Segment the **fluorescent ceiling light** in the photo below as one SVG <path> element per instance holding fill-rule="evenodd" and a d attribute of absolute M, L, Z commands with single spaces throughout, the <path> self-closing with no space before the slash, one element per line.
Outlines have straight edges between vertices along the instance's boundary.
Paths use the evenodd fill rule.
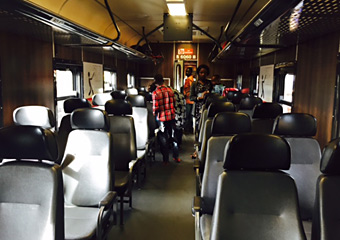
<path fill-rule="evenodd" d="M 185 7 L 184 3 L 173 3 L 167 2 L 167 5 L 169 10 L 169 14 L 175 16 L 183 16 L 187 15 L 185 8 Z"/>

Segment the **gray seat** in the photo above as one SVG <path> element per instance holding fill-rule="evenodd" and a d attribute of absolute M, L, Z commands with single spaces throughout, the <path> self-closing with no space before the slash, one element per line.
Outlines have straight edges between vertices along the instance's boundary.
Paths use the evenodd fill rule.
<path fill-rule="evenodd" d="M 0 158 L 4 159 L 0 167 L 0 239 L 23 240 L 44 240 L 48 239 L 55 240 L 64 240 L 64 200 L 62 176 L 60 166 L 54 163 L 58 156 L 58 149 L 56 140 L 54 134 L 49 130 L 34 126 L 11 126 L 0 129 Z"/>
<path fill-rule="evenodd" d="M 207 142 L 209 139 L 211 135 L 211 127 L 212 121 L 214 117 L 217 113 L 224 112 L 234 112 L 235 108 L 233 104 L 229 102 L 218 101 L 210 104 L 208 111 L 207 118 L 201 131 L 203 131 L 203 135 L 202 140 L 201 147 L 197 146 L 196 150 L 198 157 L 196 161 L 195 159 L 195 166 L 199 165 L 200 173 L 203 173 L 205 164 L 206 154 Z"/>
<path fill-rule="evenodd" d="M 146 176 L 146 155 L 150 155 L 150 151 L 154 150 L 150 147 L 153 143 L 155 141 L 155 137 L 149 135 L 149 119 L 148 121 L 149 113 L 147 107 L 147 103 L 145 97 L 141 95 L 127 95 L 126 99 L 132 106 L 132 115 L 134 122 L 136 133 L 137 158 L 140 159 L 140 164 L 141 174 L 145 180 Z"/>
<path fill-rule="evenodd" d="M 251 122 L 249 117 L 246 113 L 228 112 L 216 113 L 212 123 L 211 136 L 207 144 L 207 153 L 206 157 L 205 168 L 202 179 L 202 189 L 200 195 L 200 200 L 201 206 L 194 206 L 201 211 L 196 217 L 201 216 L 194 221 L 198 221 L 198 229 L 199 233 L 203 239 L 210 239 L 211 222 L 216 196 L 216 190 L 218 177 L 223 171 L 223 163 L 225 146 L 232 136 L 236 134 L 243 133 L 251 131 Z"/>
<path fill-rule="evenodd" d="M 62 166 L 64 182 L 65 214 L 65 239 L 104 239 L 108 233 L 116 219 L 116 192 L 111 191 L 114 185 L 114 167 L 110 159 L 110 155 L 112 144 L 111 136 L 109 132 L 109 123 L 107 114 L 100 109 L 88 108 L 81 108 L 73 111 L 71 115 L 71 125 L 74 130 L 69 133 Z"/>
<path fill-rule="evenodd" d="M 131 104 L 121 99 L 109 100 L 105 105 L 105 111 L 109 114 L 110 130 L 113 142 L 113 147 L 110 156 L 111 160 L 115 165 L 115 184 L 114 189 L 120 198 L 120 224 L 123 225 L 124 209 L 124 199 L 128 197 L 129 206 L 132 207 L 132 179 L 135 175 L 137 177 L 137 181 L 139 184 L 140 172 L 140 159 L 137 159 L 136 139 L 134 122 L 132 117 L 130 116 L 132 112 L 132 108 Z"/>
<path fill-rule="evenodd" d="M 340 239 L 340 233 L 339 222 L 340 210 L 339 206 L 340 198 L 340 139 L 338 138 L 328 143 L 323 152 L 320 166 L 320 170 L 322 173 L 318 178 L 317 183 L 317 187 L 312 229 L 312 240 L 335 240 Z"/>
<path fill-rule="evenodd" d="M 96 93 L 98 94 L 94 94 L 92 98 L 92 103 L 94 107 L 99 109 L 104 110 L 105 106 L 104 108 L 106 102 L 112 99 L 111 93 Z"/>
<path fill-rule="evenodd" d="M 316 119 L 312 115 L 301 113 L 287 113 L 279 116 L 274 122 L 273 133 L 281 136 L 285 138 L 291 147 L 291 167 L 287 172 L 293 177 L 296 183 L 298 192 L 300 209 L 301 211 L 301 217 L 303 221 L 306 234 L 308 239 L 310 239 L 314 205 L 316 186 L 316 182 L 319 175 L 319 170 L 321 155 L 321 150 L 318 141 L 312 137 L 315 136 L 317 127 Z"/>
<path fill-rule="evenodd" d="M 211 240 L 222 239 L 267 240 L 272 239 L 281 240 L 302 239 L 306 239 L 303 229 L 300 217 L 296 186 L 294 180 L 286 173 L 281 170 L 288 170 L 290 166 L 290 147 L 286 140 L 278 136 L 258 133 L 246 133 L 236 135 L 230 140 L 226 147 L 226 152 L 223 165 L 224 171 L 219 177 L 218 182 L 215 206 L 212 218 Z"/>
<path fill-rule="evenodd" d="M 82 108 L 90 108 L 91 106 L 90 102 L 86 99 L 76 98 L 70 98 L 65 100 L 63 105 L 64 107 L 64 111 L 66 114 L 61 120 L 60 125 L 58 129 L 58 138 L 59 154 L 58 161 L 56 162 L 60 163 L 61 162 L 63 158 L 66 145 L 68 136 L 69 134 L 72 130 L 70 118 L 71 114 L 75 109 Z"/>
<path fill-rule="evenodd" d="M 263 103 L 258 104 L 254 107 L 252 119 L 252 132 L 261 133 L 266 133 L 271 134 L 272 132 L 274 122 L 276 117 L 282 114 L 283 110 L 281 105 L 277 103 L 267 102 Z"/>
<path fill-rule="evenodd" d="M 208 110 L 209 106 L 214 102 L 227 102 L 228 100 L 228 99 L 215 93 L 211 93 L 206 97 L 202 110 L 200 121 L 198 125 L 198 130 L 197 128 L 198 134 L 198 142 L 200 143 L 202 142 L 203 134 L 204 131 L 201 131 L 204 126 L 205 121 L 207 120 Z"/>

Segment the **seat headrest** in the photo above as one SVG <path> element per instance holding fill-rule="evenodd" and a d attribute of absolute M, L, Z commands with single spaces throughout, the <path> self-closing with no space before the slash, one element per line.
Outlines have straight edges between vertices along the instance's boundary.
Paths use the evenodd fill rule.
<path fill-rule="evenodd" d="M 94 95 L 93 94 L 92 101 L 93 105 L 100 106 L 104 106 L 106 102 L 112 99 L 112 97 L 110 93 L 98 93 Z"/>
<path fill-rule="evenodd" d="M 69 98 L 64 101 L 64 112 L 67 113 L 71 113 L 76 109 L 80 108 L 84 108 L 91 107 L 91 106 L 90 102 L 86 99 L 76 98 Z"/>
<path fill-rule="evenodd" d="M 251 130 L 251 122 L 250 118 L 247 114 L 239 112 L 220 112 L 222 113 L 217 113 L 213 119 L 211 128 L 211 132 L 212 136 L 227 136 L 236 134 L 241 133 L 250 132 Z"/>
<path fill-rule="evenodd" d="M 325 147 L 323 151 L 323 152 L 320 165 L 320 171 L 325 174 L 332 174 L 339 175 L 340 173 L 340 138 L 337 138 L 328 143 Z"/>
<path fill-rule="evenodd" d="M 234 91 L 230 90 L 229 92 L 228 90 L 227 97 L 230 101 L 233 99 L 234 95 L 237 91 Z"/>
<path fill-rule="evenodd" d="M 56 161 L 58 157 L 58 148 L 55 136 L 50 130 L 37 126 L 11 126 L 0 129 L 0 158 L 11 159 L 24 159 L 43 160 Z"/>
<path fill-rule="evenodd" d="M 146 101 L 151 102 L 152 100 L 152 93 L 150 92 L 144 92 L 140 91 L 139 93 L 138 91 L 138 95 L 141 95 L 145 97 Z"/>
<path fill-rule="evenodd" d="M 282 114 L 283 110 L 281 105 L 277 103 L 265 102 L 267 103 L 261 103 L 257 105 L 255 105 L 253 112 L 253 118 L 266 118 L 275 119 L 278 115 Z"/>
<path fill-rule="evenodd" d="M 126 95 L 125 91 L 123 90 L 116 90 L 114 91 L 113 91 L 110 93 L 112 98 L 115 99 L 125 99 Z"/>
<path fill-rule="evenodd" d="M 289 170 L 291 158 L 289 145 L 286 140 L 278 136 L 260 133 L 244 133 L 233 136 L 225 148 L 225 158 L 223 167 L 227 170 Z"/>
<path fill-rule="evenodd" d="M 312 115 L 303 113 L 285 113 L 287 114 L 283 114 L 276 118 L 273 127 L 273 134 L 279 135 L 292 136 L 303 136 L 308 137 L 315 136 L 317 129 L 317 121 Z"/>
<path fill-rule="evenodd" d="M 125 90 L 125 91 L 127 95 L 138 95 L 138 89 L 134 88 L 129 88 Z"/>
<path fill-rule="evenodd" d="M 246 97 L 241 100 L 239 109 L 242 110 L 251 110 L 253 109 L 255 105 L 262 103 L 262 102 L 261 98 L 255 97 L 253 97 L 249 96 L 251 97 Z"/>
<path fill-rule="evenodd" d="M 109 129 L 109 125 L 108 116 L 106 112 L 99 109 L 93 108 L 81 108 L 73 111 L 70 118 L 71 118 L 71 125 L 72 129 L 76 129 L 103 130 L 107 131 Z"/>
<path fill-rule="evenodd" d="M 208 109 L 211 103 L 214 102 L 219 102 L 217 101 L 223 102 L 227 102 L 228 100 L 228 99 L 224 97 L 219 95 L 216 93 L 209 93 L 211 94 L 207 97 L 205 102 L 204 105 L 205 108 Z M 206 94 L 205 96 L 207 96 Z"/>
<path fill-rule="evenodd" d="M 147 106 L 146 101 L 144 96 L 140 95 L 129 95 L 126 97 L 126 101 L 127 101 L 134 107 L 145 107 Z"/>
<path fill-rule="evenodd" d="M 235 111 L 235 107 L 233 103 L 229 102 L 224 102 L 219 101 L 215 102 L 212 102 L 208 108 L 208 118 L 210 118 L 214 117 L 217 113 L 222 112 L 233 112 Z"/>
<path fill-rule="evenodd" d="M 55 120 L 53 112 L 48 108 L 43 106 L 36 106 L 30 105 L 32 106 L 24 106 L 16 108 L 13 112 L 13 120 L 16 125 L 37 126 L 39 126 L 43 128 L 48 129 L 55 127 Z"/>
<path fill-rule="evenodd" d="M 105 110 L 108 114 L 119 115 L 132 115 L 132 105 L 128 102 L 122 99 L 112 99 L 114 100 L 107 101 L 105 105 Z"/>
<path fill-rule="evenodd" d="M 234 94 L 231 99 L 232 103 L 236 104 L 240 104 L 241 101 L 243 96 L 243 93 L 239 91 L 235 92 L 234 93 Z"/>

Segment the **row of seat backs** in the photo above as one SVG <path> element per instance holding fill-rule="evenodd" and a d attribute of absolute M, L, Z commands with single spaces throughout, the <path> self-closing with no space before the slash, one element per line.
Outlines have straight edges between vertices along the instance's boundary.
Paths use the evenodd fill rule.
<path fill-rule="evenodd" d="M 67 117 L 71 130 L 68 134 L 64 157 L 61 162 L 62 166 L 64 186 L 65 212 L 65 231 L 66 239 L 79 239 L 85 236 L 89 237 L 93 236 L 97 233 L 101 234 L 104 229 L 97 229 L 98 210 L 94 210 L 93 208 L 85 209 L 85 206 L 91 207 L 97 205 L 115 186 L 114 162 L 110 158 L 112 150 L 112 137 L 109 132 L 109 121 L 106 112 L 93 108 L 89 108 L 87 100 L 73 99 L 69 101 L 66 101 L 64 105 L 66 112 L 73 112 Z M 36 122 L 29 109 L 36 109 L 36 114 L 43 118 L 50 110 L 40 106 L 27 106 L 19 109 L 25 109 L 20 116 L 16 113 L 19 111 L 14 111 L 14 122 L 18 125 L 22 124 L 31 126 L 41 124 L 41 120 Z M 80 224 L 88 227 L 79 226 L 79 221 L 74 218 L 81 218 L 84 214 L 87 215 L 85 223 L 84 221 Z M 85 106 L 86 108 L 73 109 L 74 105 L 81 106 Z M 76 206 L 83 206 L 78 211 Z M 24 122 L 28 119 L 31 121 Z"/>
<path fill-rule="evenodd" d="M 152 97 L 151 93 L 142 91 L 138 91 L 137 89 L 133 88 L 128 88 L 130 89 L 122 90 L 116 90 L 109 93 L 98 93 L 93 95 L 92 100 L 93 105 L 98 106 L 104 106 L 106 102 L 112 99 L 124 99 L 124 100 L 130 96 L 133 96 L 140 95 L 144 97 L 146 101 L 152 101 Z"/>
<path fill-rule="evenodd" d="M 238 134 L 228 143 L 224 152 L 224 160 L 223 167 L 225 171 L 220 177 L 217 190 L 217 198 L 212 220 L 211 239 L 223 239 L 227 237 L 238 237 L 242 236 L 246 239 L 266 239 L 267 232 L 276 239 L 305 239 L 300 216 L 297 192 L 294 182 L 289 176 L 277 171 L 278 170 L 288 171 L 290 167 L 291 147 L 286 139 L 279 136 L 255 133 Z M 316 202 L 314 211 L 312 239 L 339 239 L 340 233 L 337 222 L 338 210 L 339 193 L 340 155 L 340 139 L 335 139 L 325 147 L 320 164 L 320 169 L 322 173 L 319 177 L 317 183 Z M 280 218 L 286 209 L 289 214 L 292 219 Z M 238 212 L 242 212 L 235 222 L 234 214 Z M 269 217 L 271 211 L 276 214 L 279 210 L 279 215 L 273 214 L 270 219 L 264 220 Z M 245 232 L 242 222 L 248 226 Z M 276 215 L 281 219 L 272 219 Z M 254 211 L 258 217 L 254 219 Z M 306 117 L 301 115 L 297 118 Z M 251 214 L 244 214 L 251 211 Z M 267 224 L 262 225 L 263 221 Z"/>
<path fill-rule="evenodd" d="M 318 175 L 318 168 L 321 153 L 320 148 L 316 140 L 312 138 L 316 132 L 316 119 L 312 116 L 308 114 L 295 113 L 293 114 L 285 114 L 281 115 L 276 119 L 273 133 L 278 135 L 285 136 L 291 147 L 292 167 L 287 172 L 291 174 L 296 181 L 299 193 L 299 200 L 301 208 L 301 215 L 303 220 L 311 220 L 313 211 L 315 190 L 315 182 Z M 202 190 L 202 197 L 204 200 L 204 212 L 211 215 L 214 208 L 214 204 L 216 189 L 217 175 L 222 172 L 221 161 L 224 153 L 223 148 L 230 138 L 221 133 L 219 137 L 214 137 L 214 132 L 208 142 L 205 170 L 206 171 L 203 175 Z M 226 126 L 220 126 L 219 129 L 224 129 Z M 223 123 L 227 123 L 227 120 L 223 120 Z M 204 226 L 204 217 L 202 223 Z M 214 117 L 217 118 L 219 114 Z"/>

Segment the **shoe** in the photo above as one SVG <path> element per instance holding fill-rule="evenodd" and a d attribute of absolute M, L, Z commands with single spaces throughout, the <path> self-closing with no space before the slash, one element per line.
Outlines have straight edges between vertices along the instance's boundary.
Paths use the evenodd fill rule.
<path fill-rule="evenodd" d="M 179 158 L 173 158 L 173 159 L 175 162 L 180 163 L 181 161 L 181 159 Z"/>

